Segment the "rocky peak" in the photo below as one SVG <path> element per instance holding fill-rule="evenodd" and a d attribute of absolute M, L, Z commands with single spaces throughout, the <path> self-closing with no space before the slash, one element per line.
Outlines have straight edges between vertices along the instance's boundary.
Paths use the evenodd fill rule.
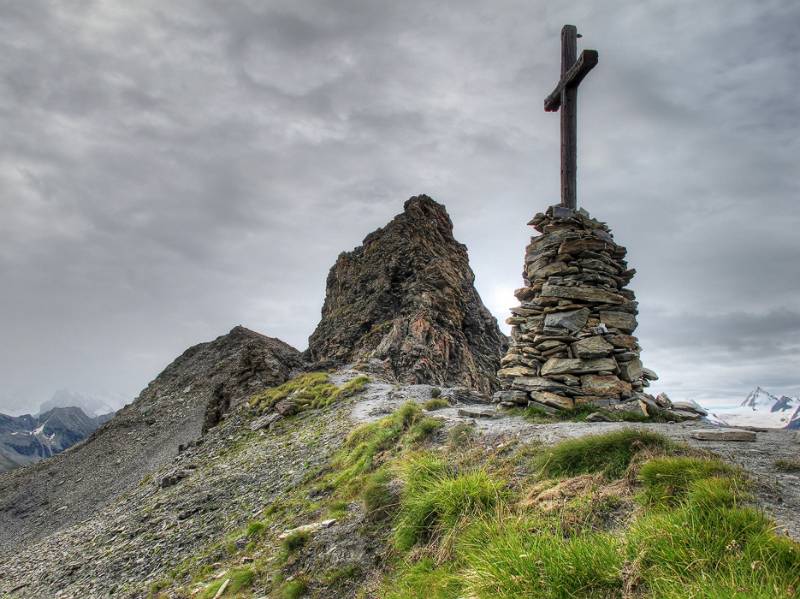
<path fill-rule="evenodd" d="M 387 372 L 406 383 L 461 384 L 486 392 L 496 388 L 496 372 L 508 342 L 474 287 L 474 274 L 469 266 L 466 247 L 453 238 L 452 223 L 444 207 L 426 195 L 410 198 L 404 205 L 404 211 L 384 227 L 368 235 L 361 246 L 340 255 L 328 275 L 321 321 L 309 340 L 309 354 L 313 361 L 334 364 L 380 361 Z"/>

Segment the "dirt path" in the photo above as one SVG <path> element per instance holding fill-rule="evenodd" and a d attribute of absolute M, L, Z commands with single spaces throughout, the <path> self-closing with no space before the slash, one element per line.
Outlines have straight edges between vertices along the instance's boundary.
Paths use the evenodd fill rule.
<path fill-rule="evenodd" d="M 521 441 L 551 444 L 564 439 L 633 427 L 655 431 L 692 446 L 710 450 L 726 460 L 741 466 L 750 472 L 756 484 L 755 492 L 760 505 L 776 522 L 779 530 L 800 541 L 800 476 L 775 469 L 775 461 L 779 459 L 796 459 L 800 450 L 800 434 L 778 429 L 757 433 L 755 442 L 713 442 L 696 440 L 690 437 L 692 430 L 714 428 L 709 423 L 651 424 L 627 423 L 596 423 L 568 422 L 548 424 L 533 424 L 518 416 L 509 416 L 489 405 L 481 404 L 458 404 L 435 412 L 435 416 L 445 419 L 450 426 L 460 422 L 472 422 L 481 434 L 506 439 L 513 437 Z M 351 415 L 355 421 L 371 421 L 390 413 L 406 401 L 423 402 L 431 398 L 431 385 L 400 386 L 377 382 L 371 384 L 361 400 L 354 407 Z M 495 418 L 472 417 L 464 415 L 464 411 L 495 413 Z M 443 395 L 452 395 L 453 389 L 442 389 Z"/>

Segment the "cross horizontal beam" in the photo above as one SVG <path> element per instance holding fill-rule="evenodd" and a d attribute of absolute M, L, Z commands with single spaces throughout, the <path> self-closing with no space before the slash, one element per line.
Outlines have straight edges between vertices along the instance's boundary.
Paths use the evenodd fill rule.
<path fill-rule="evenodd" d="M 544 101 L 544 109 L 548 112 L 555 112 L 560 108 L 562 100 L 562 92 L 567 88 L 577 86 L 588 73 L 593 68 L 598 64 L 598 52 L 595 50 L 583 50 L 578 60 L 569 69 L 560 80 L 557 86 L 554 90 Z"/>

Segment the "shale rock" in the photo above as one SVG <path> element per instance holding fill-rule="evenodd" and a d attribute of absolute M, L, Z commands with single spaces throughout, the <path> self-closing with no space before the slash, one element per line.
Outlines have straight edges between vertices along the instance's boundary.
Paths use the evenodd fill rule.
<path fill-rule="evenodd" d="M 496 375 L 508 342 L 474 288 L 474 275 L 469 266 L 466 247 L 454 240 L 451 221 L 444 207 L 422 194 L 405 202 L 404 211 L 383 228 L 368 235 L 360 247 L 340 255 L 328 276 L 321 321 L 309 340 L 309 357 L 314 362 L 335 365 L 381 360 L 394 377 L 405 383 L 462 384 L 488 394 L 499 388 Z"/>
<path fill-rule="evenodd" d="M 549 208 L 546 214 L 537 214 L 530 223 L 542 234 L 532 238 L 526 251 L 523 287 L 515 293 L 521 304 L 511 309 L 512 317 L 506 321 L 512 326 L 511 343 L 498 374 L 503 389 L 528 393 L 531 402 L 569 410 L 575 405 L 592 405 L 609 408 L 639 393 L 639 398 L 619 408 L 647 412 L 640 404 L 640 399 L 659 409 L 655 399 L 641 392 L 657 374 L 642 366 L 637 338 L 632 335 L 637 325 L 636 316 L 638 308 L 633 292 L 626 287 L 635 273 L 625 261 L 626 250 L 615 243 L 609 228 L 583 211 Z M 521 404 L 519 396 L 514 396 L 513 404 Z M 513 403 L 503 395 L 505 404 Z"/>

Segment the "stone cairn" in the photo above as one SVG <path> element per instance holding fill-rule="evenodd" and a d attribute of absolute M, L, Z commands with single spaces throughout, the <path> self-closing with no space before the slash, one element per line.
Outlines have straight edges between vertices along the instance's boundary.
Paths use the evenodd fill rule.
<path fill-rule="evenodd" d="M 657 375 L 641 365 L 639 341 L 632 334 L 636 328 L 637 303 L 633 292 L 625 287 L 636 273 L 625 262 L 626 249 L 615 243 L 609 228 L 582 209 L 575 211 L 555 205 L 544 214 L 539 213 L 529 222 L 541 235 L 533 237 L 526 250 L 524 278 L 525 286 L 514 293 L 522 304 L 511 309 L 512 315 L 506 322 L 512 326 L 510 348 L 502 360 L 498 376 L 503 390 L 495 394 L 494 400 L 504 406 L 536 406 L 550 413 L 586 405 L 609 409 L 639 409 L 646 414 L 660 408 L 672 408 L 667 397 L 658 400 L 642 392 Z"/>

